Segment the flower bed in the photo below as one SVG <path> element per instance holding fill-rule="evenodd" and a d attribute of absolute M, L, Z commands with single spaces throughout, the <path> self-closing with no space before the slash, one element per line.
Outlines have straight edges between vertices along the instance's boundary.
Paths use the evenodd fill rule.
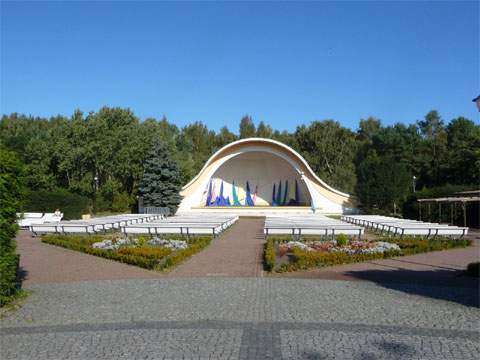
<path fill-rule="evenodd" d="M 92 236 L 84 235 L 47 235 L 42 237 L 42 242 L 102 257 L 152 270 L 166 270 L 178 264 L 201 250 L 210 244 L 212 236 L 204 236 L 190 237 L 190 239 L 184 239 L 180 236 L 171 236 L 167 239 L 156 238 L 148 239 L 144 237 L 130 238 L 125 238 L 115 234 L 110 235 L 96 235 Z"/>
<path fill-rule="evenodd" d="M 265 270 L 281 272 L 303 270 L 315 267 L 337 265 L 405 255 L 469 246 L 471 242 L 465 239 L 438 239 L 406 238 L 402 239 L 390 238 L 383 238 L 376 241 L 350 241 L 342 237 L 336 240 L 328 241 L 322 241 L 311 238 L 307 241 L 289 241 L 284 237 L 272 237 L 267 240 L 265 247 Z"/>

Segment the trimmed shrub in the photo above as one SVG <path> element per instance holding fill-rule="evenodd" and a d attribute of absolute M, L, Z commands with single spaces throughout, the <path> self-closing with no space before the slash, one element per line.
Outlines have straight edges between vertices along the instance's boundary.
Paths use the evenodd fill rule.
<path fill-rule="evenodd" d="M 275 265 L 276 257 L 284 254 L 275 253 L 275 243 L 284 241 L 284 237 L 279 237 L 269 238 L 265 248 L 265 270 L 283 272 L 290 271 L 305 270 L 314 267 L 320 267 L 366 261 L 420 253 L 443 250 L 461 247 L 466 247 L 471 245 L 471 240 L 465 239 L 434 238 L 429 239 L 408 237 L 403 239 L 395 238 L 383 238 L 378 240 L 397 244 L 400 248 L 402 252 L 394 251 L 388 251 L 383 253 L 363 254 L 350 254 L 343 252 L 309 251 L 298 248 L 294 248 L 289 258 L 290 262 L 282 264 L 275 270 Z M 339 245 L 337 237 L 337 244 Z"/>
<path fill-rule="evenodd" d="M 381 239 L 380 241 L 389 242 L 397 244 L 401 249 L 403 255 L 410 255 L 434 251 L 438 251 L 462 247 L 466 247 L 471 245 L 471 240 L 465 239 L 435 238 L 437 239 L 429 238 L 431 239 L 408 237 L 402 239 L 396 238 L 390 238 L 386 237 Z"/>
<path fill-rule="evenodd" d="M 336 241 L 338 246 L 343 246 L 347 245 L 349 241 L 349 237 L 347 235 L 343 234 L 340 234 L 336 236 Z"/>
<path fill-rule="evenodd" d="M 108 250 L 92 248 L 92 244 L 103 240 L 110 237 L 99 235 L 46 235 L 42 237 L 42 242 L 74 250 L 101 257 L 152 270 L 164 270 L 177 265 L 186 259 L 197 253 L 210 244 L 212 237 L 208 236 L 194 237 L 188 240 L 189 246 L 187 249 L 179 250 L 175 250 L 163 247 L 149 246 L 145 244 L 146 242 L 145 238 L 140 238 L 139 247 L 122 247 L 117 250 Z M 177 236 L 173 235 L 168 237 L 172 239 L 181 239 L 181 236 Z"/>
<path fill-rule="evenodd" d="M 293 251 L 293 261 L 287 264 L 281 264 L 279 271 L 281 272 L 288 271 L 305 270 L 314 267 L 319 267 L 336 265 L 380 259 L 401 255 L 399 251 L 393 251 L 381 253 L 367 254 L 350 254 L 342 252 L 331 253 L 327 252 L 323 252 L 307 251 L 296 248 Z"/>
<path fill-rule="evenodd" d="M 0 257 L 0 307 L 6 304 L 12 297 L 16 293 L 17 289 L 16 282 L 16 277 L 18 268 L 19 260 L 19 256 L 15 254 L 11 253 Z"/>
<path fill-rule="evenodd" d="M 30 192 L 27 196 L 24 212 L 30 211 L 35 212 L 53 212 L 58 208 L 64 215 L 64 219 L 77 219 L 81 218 L 81 215 L 89 212 L 90 200 L 86 197 L 70 192 L 65 189 L 59 188 L 51 191 L 47 190 L 39 190 Z"/>
<path fill-rule="evenodd" d="M 139 256 L 150 259 L 161 259 L 171 254 L 172 253 L 172 249 L 164 247 L 121 247 L 117 252 L 121 254 L 128 255 Z"/>
<path fill-rule="evenodd" d="M 276 258 L 275 247 L 275 243 L 273 239 L 267 239 L 264 250 L 264 266 L 266 271 L 273 271 L 275 268 Z"/>

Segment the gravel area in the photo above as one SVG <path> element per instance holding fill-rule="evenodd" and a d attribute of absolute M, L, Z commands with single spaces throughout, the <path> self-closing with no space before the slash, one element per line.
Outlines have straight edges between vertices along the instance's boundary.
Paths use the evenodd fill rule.
<path fill-rule="evenodd" d="M 439 299 L 438 293 L 451 289 L 424 286 L 422 295 L 416 295 L 410 289 L 394 290 L 366 282 L 324 281 L 300 279 L 238 278 L 199 278 L 189 279 L 116 280 L 29 286 L 32 293 L 22 308 L 0 321 L 0 346 L 4 359 L 55 359 L 60 358 L 83 359 L 147 359 L 151 358 L 180 359 L 184 358 L 207 359 L 299 359 L 391 359 L 475 359 L 480 351 L 479 334 L 480 310 L 473 306 L 464 306 L 459 299 L 469 295 L 472 289 L 457 289 L 448 301 Z"/>

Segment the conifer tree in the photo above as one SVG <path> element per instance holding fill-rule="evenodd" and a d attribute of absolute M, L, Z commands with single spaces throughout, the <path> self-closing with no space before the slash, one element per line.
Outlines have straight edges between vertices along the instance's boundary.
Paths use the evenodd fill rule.
<path fill-rule="evenodd" d="M 177 163 L 172 159 L 167 147 L 162 142 L 156 142 L 148 154 L 144 163 L 144 172 L 143 177 L 139 186 L 139 193 L 143 198 L 145 206 L 162 207 L 168 207 L 172 215 L 174 214 L 181 200 L 180 192 L 181 186 L 181 178 Z"/>

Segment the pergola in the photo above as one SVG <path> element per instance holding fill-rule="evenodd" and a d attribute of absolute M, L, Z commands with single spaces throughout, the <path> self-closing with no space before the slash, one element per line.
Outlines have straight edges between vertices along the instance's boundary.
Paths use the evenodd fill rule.
<path fill-rule="evenodd" d="M 426 202 L 427 206 L 428 213 L 430 216 L 431 204 L 438 204 L 438 210 L 439 214 L 438 217 L 440 223 L 442 212 L 442 204 L 450 204 L 450 213 L 451 223 L 453 223 L 454 215 L 456 209 L 455 205 L 458 203 L 460 204 L 463 212 L 463 226 L 467 227 L 466 226 L 466 204 L 470 202 L 480 202 L 480 190 L 473 191 L 468 191 L 456 193 L 456 194 L 461 195 L 471 195 L 469 196 L 455 196 L 434 198 L 418 199 L 419 205 L 419 219 L 422 220 L 422 204 Z"/>

